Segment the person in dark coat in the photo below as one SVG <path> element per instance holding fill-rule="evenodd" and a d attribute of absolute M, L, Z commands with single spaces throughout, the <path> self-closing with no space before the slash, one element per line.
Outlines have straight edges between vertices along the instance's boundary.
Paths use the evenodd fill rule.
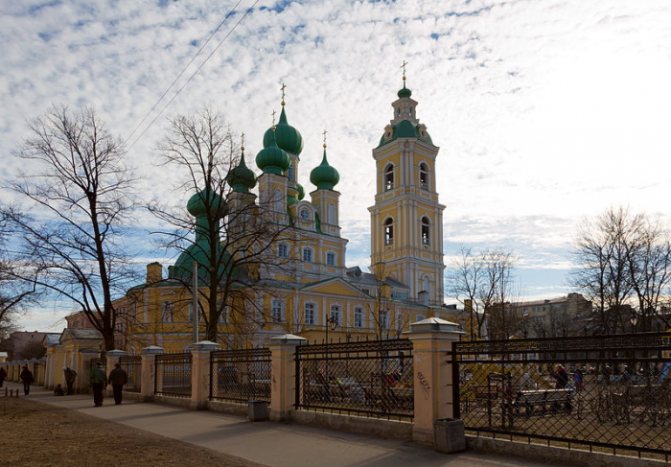
<path fill-rule="evenodd" d="M 555 372 L 551 375 L 556 379 L 556 384 L 555 389 L 561 389 L 565 388 L 568 383 L 569 379 L 568 373 L 564 367 L 560 364 L 558 364 L 555 369 Z"/>
<path fill-rule="evenodd" d="M 107 379 L 101 363 L 97 363 L 96 366 L 91 369 L 89 379 L 90 385 L 93 392 L 94 404 L 97 408 L 103 405 L 103 389 L 105 388 Z"/>
<path fill-rule="evenodd" d="M 0 367 L 0 388 L 3 387 L 4 381 L 5 377 L 6 379 L 7 374 L 5 370 L 5 369 Z"/>
<path fill-rule="evenodd" d="M 34 382 L 34 378 L 33 373 L 29 370 L 27 366 L 23 366 L 23 368 L 20 374 L 20 378 L 23 383 L 24 389 L 24 395 L 29 395 L 30 389 L 30 385 Z"/>
<path fill-rule="evenodd" d="M 67 390 L 67 395 L 71 395 L 74 394 L 74 384 L 77 374 L 77 372 L 69 367 L 64 368 L 64 374 Z"/>
<path fill-rule="evenodd" d="M 122 369 L 120 363 L 116 363 L 114 369 L 109 373 L 108 383 L 112 385 L 115 405 L 121 404 L 122 400 L 122 391 L 123 387 L 127 382 L 127 375 L 126 371 Z"/>

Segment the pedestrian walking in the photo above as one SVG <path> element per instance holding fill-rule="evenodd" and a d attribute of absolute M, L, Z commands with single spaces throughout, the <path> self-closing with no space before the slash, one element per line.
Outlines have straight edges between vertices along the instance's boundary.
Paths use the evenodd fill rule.
<path fill-rule="evenodd" d="M 0 367 L 0 388 L 3 387 L 4 381 L 4 380 L 7 376 L 7 373 L 4 368 Z"/>
<path fill-rule="evenodd" d="M 67 391 L 67 395 L 71 395 L 74 394 L 74 384 L 77 374 L 77 372 L 69 367 L 64 368 L 64 374 L 66 383 Z"/>
<path fill-rule="evenodd" d="M 91 388 L 93 392 L 94 405 L 97 407 L 103 406 L 103 390 L 106 385 L 106 381 L 107 379 L 101 363 L 97 363 L 94 367 L 91 368 L 89 380 Z"/>
<path fill-rule="evenodd" d="M 120 405 L 122 401 L 122 393 L 123 387 L 127 382 L 127 375 L 126 371 L 122 369 L 120 363 L 116 363 L 114 369 L 109 373 L 108 383 L 112 385 L 115 405 Z"/>
<path fill-rule="evenodd" d="M 29 370 L 27 366 L 24 365 L 22 370 L 20 374 L 20 378 L 23 384 L 24 388 L 24 395 L 29 395 L 30 389 L 30 385 L 34 382 L 34 378 L 33 373 Z"/>

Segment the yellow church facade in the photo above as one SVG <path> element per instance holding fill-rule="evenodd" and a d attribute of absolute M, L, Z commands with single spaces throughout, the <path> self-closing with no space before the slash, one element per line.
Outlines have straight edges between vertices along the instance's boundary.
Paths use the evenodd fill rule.
<path fill-rule="evenodd" d="M 416 117 L 417 102 L 413 98 L 404 84 L 392 106 L 393 114 L 377 147 L 372 150 L 376 171 L 376 193 L 374 203 L 369 209 L 371 220 L 371 257 L 370 272 L 346 265 L 346 239 L 341 236 L 339 194 L 335 189 L 340 177 L 336 169 L 329 164 L 325 143 L 322 163 L 310 172 L 310 181 L 315 187 L 306 200 L 303 188 L 298 182 L 303 144 L 300 132 L 289 124 L 283 96 L 279 122 L 266 132 L 263 139 L 264 148 L 255 159 L 261 172 L 258 176 L 246 167 L 244 155 L 229 182 L 232 190 L 225 200 L 230 209 L 257 204 L 274 206 L 273 220 L 284 228 L 268 252 L 268 261 L 255 273 L 257 282 L 253 289 L 238 292 L 252 294 L 256 305 L 242 314 L 223 312 L 218 325 L 218 341 L 224 349 L 263 346 L 274 336 L 290 333 L 315 341 L 338 341 L 397 338 L 408 329 L 409 323 L 433 316 L 456 321 L 456 310 L 443 304 L 443 278 L 442 213 L 445 207 L 439 203 L 436 187 L 435 164 L 439 148 L 434 146 L 425 126 Z M 135 287 L 115 303 L 118 317 L 119 348 L 135 353 L 150 345 L 162 346 L 167 352 L 183 351 L 197 339 L 204 339 L 204 325 L 200 325 L 197 334 L 191 292 L 169 274 L 165 278 L 160 263 L 148 264 L 146 282 Z"/>

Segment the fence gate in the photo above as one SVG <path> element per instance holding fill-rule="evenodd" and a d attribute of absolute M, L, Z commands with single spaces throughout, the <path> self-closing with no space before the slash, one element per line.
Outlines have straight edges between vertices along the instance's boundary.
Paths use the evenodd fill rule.
<path fill-rule="evenodd" d="M 459 383 L 455 390 L 456 416 L 463 419 L 466 429 L 475 434 L 507 438 L 512 441 L 541 442 L 563 447 L 613 453 L 624 451 L 668 462 L 671 454 L 671 333 L 647 333 L 629 335 L 466 342 L 455 343 L 453 349 L 454 377 Z"/>

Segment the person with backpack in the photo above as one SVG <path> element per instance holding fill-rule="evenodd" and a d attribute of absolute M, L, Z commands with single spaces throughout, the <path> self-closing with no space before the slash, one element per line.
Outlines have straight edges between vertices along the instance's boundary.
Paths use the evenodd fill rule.
<path fill-rule="evenodd" d="M 34 378 L 33 373 L 29 370 L 27 366 L 24 365 L 22 370 L 20 374 L 20 378 L 23 384 L 24 388 L 24 395 L 29 395 L 30 389 L 30 385 L 34 382 Z"/>
<path fill-rule="evenodd" d="M 106 386 L 107 378 L 100 362 L 90 369 L 89 381 L 93 394 L 94 403 L 95 407 L 99 407 L 103 405 L 103 390 Z"/>

